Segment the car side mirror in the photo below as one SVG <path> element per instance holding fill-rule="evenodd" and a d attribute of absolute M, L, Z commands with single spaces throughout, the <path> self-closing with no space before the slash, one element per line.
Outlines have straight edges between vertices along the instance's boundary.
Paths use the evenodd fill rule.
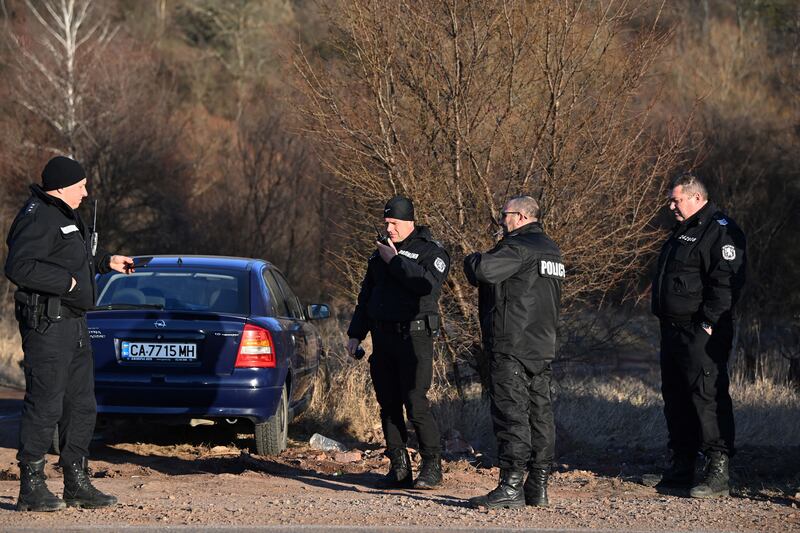
<path fill-rule="evenodd" d="M 330 317 L 330 311 L 328 306 L 324 304 L 311 304 L 307 306 L 307 316 L 309 320 L 316 320 L 325 319 Z"/>

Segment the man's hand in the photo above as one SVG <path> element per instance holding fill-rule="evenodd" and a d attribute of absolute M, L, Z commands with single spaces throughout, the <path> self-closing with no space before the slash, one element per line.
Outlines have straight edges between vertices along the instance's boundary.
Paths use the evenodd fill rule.
<path fill-rule="evenodd" d="M 124 274 L 129 274 L 134 272 L 134 267 L 133 269 L 134 262 L 132 258 L 130 257 L 118 255 L 114 255 L 110 257 L 109 265 L 111 269 Z"/>
<path fill-rule="evenodd" d="M 354 338 L 350 338 L 348 342 L 347 348 L 349 356 L 355 356 L 355 353 L 360 343 L 360 341 L 359 340 Z"/>
<path fill-rule="evenodd" d="M 398 254 L 393 242 L 389 238 L 388 242 L 388 246 L 384 245 L 379 242 L 376 242 L 380 256 L 387 264 Z"/>
<path fill-rule="evenodd" d="M 70 288 L 68 292 L 72 292 L 72 290 L 76 287 L 77 283 L 76 279 L 74 278 L 75 277 L 71 278 L 71 284 Z"/>
<path fill-rule="evenodd" d="M 702 323 L 701 326 L 704 331 L 710 336 L 712 335 L 713 329 L 711 325 L 707 323 Z"/>

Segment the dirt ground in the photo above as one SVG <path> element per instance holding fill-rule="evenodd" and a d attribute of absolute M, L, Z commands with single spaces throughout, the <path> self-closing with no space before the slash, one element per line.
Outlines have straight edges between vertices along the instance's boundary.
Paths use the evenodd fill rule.
<path fill-rule="evenodd" d="M 692 500 L 680 494 L 663 494 L 640 483 L 642 473 L 651 471 L 662 458 L 651 452 L 624 450 L 587 451 L 560 458 L 550 486 L 551 507 L 492 511 L 469 509 L 466 499 L 494 488 L 498 469 L 481 466 L 481 459 L 471 456 L 445 461 L 445 483 L 438 491 L 386 491 L 372 488 L 386 466 L 380 450 L 361 445 L 352 453 L 324 452 L 310 448 L 300 429 L 294 431 L 290 449 L 275 458 L 250 455 L 251 435 L 213 427 L 190 428 L 127 424 L 107 428 L 93 444 L 92 470 L 96 486 L 120 498 L 117 507 L 100 510 L 70 509 L 55 513 L 20 513 L 13 511 L 18 491 L 18 472 L 14 458 L 21 393 L 2 389 L 0 393 L 0 530 L 27 528 L 118 528 L 136 526 L 155 529 L 182 526 L 191 528 L 281 526 L 298 525 L 351 527 L 355 526 L 407 528 L 412 531 L 425 527 L 441 530 L 550 528 L 634 531 L 800 531 L 800 496 L 797 492 L 799 450 L 743 450 L 736 458 L 734 496 L 710 501 Z M 47 470 L 51 490 L 61 494 L 61 472 L 50 463 Z"/>

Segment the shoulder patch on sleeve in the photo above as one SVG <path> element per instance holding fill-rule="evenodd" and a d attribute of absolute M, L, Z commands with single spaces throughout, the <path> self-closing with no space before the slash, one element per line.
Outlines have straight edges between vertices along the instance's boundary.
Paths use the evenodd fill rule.
<path fill-rule="evenodd" d="M 722 245 L 722 258 L 728 261 L 733 261 L 736 257 L 736 251 L 734 246 L 730 244 Z"/>
<path fill-rule="evenodd" d="M 565 267 L 562 262 L 551 260 L 539 260 L 539 276 L 560 279 L 565 279 Z"/>
<path fill-rule="evenodd" d="M 728 221 L 726 218 L 722 217 L 717 219 L 716 218 L 717 223 L 722 226 L 726 226 L 728 225 Z"/>
<path fill-rule="evenodd" d="M 444 273 L 447 267 L 446 262 L 442 259 L 443 258 L 437 257 L 434 262 L 434 266 L 440 273 Z"/>

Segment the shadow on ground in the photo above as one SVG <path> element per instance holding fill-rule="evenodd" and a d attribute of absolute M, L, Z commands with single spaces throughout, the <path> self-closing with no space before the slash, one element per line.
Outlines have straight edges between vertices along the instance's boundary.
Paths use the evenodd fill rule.
<path fill-rule="evenodd" d="M 375 486 L 384 468 L 374 453 L 370 463 L 340 464 L 331 460 L 321 461 L 312 460 L 319 452 L 307 449 L 301 444 L 307 441 L 310 429 L 302 425 L 289 433 L 298 446 L 275 458 L 251 455 L 245 451 L 254 448 L 252 434 L 245 433 L 242 426 L 211 426 L 207 427 L 167 426 L 126 422 L 109 428 L 101 426 L 96 439 L 92 444 L 92 458 L 112 465 L 94 473 L 97 477 L 116 476 L 124 467 L 125 475 L 139 467 L 143 476 L 156 472 L 171 476 L 205 473 L 214 474 L 240 474 L 250 471 L 294 479 L 313 486 L 338 491 L 381 493 Z M 800 504 L 796 496 L 800 488 L 800 446 L 784 448 L 754 447 L 745 445 L 740 447 L 733 463 L 734 496 L 789 506 Z M 643 474 L 659 472 L 667 464 L 668 456 L 666 450 L 655 450 L 632 446 L 616 445 L 602 449 L 573 442 L 561 443 L 553 471 L 566 474 L 584 471 L 597 478 L 641 483 Z M 0 448 L 5 448 L 11 458 L 17 445 L 18 419 L 21 399 L 18 394 L 0 397 L 0 439 Z M 425 492 L 403 491 L 410 497 L 460 507 L 467 505 L 463 500 Z M 377 448 L 374 444 L 347 442 L 362 451 Z M 217 455 L 211 452 L 215 446 L 226 446 L 230 451 Z M 12 500 L 0 499 L 0 508 L 6 508 Z M 479 461 L 468 461 L 477 468 Z M 698 477 L 702 466 L 698 458 Z M 12 469 L 1 474 L 13 475 Z"/>

